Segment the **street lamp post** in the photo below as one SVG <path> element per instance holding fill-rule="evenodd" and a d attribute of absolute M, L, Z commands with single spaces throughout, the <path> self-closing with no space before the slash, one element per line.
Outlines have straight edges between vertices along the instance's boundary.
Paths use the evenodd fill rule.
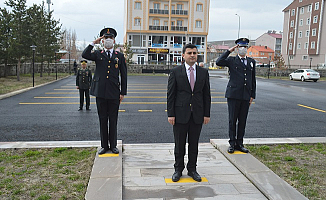
<path fill-rule="evenodd" d="M 70 75 L 71 75 L 70 66 L 70 50 L 69 50 L 68 54 L 69 58 L 68 56 L 69 60 L 68 66 L 69 74 Z"/>
<path fill-rule="evenodd" d="M 32 49 L 33 53 L 32 68 L 33 67 L 32 75 L 33 79 L 33 88 L 34 86 L 34 70 L 35 56 L 35 51 L 37 46 L 33 45 L 29 47 L 33 48 Z"/>
<path fill-rule="evenodd" d="M 239 21 L 238 30 L 238 37 L 239 39 L 240 27 L 240 16 L 238 14 L 234 14 L 238 16 L 239 20 L 237 21 Z"/>
<path fill-rule="evenodd" d="M 55 51 L 55 60 L 56 74 L 56 81 L 57 79 L 57 59 L 56 54 L 57 56 L 57 51 Z"/>
<path fill-rule="evenodd" d="M 314 58 L 310 58 L 310 68 L 311 70 L 312 59 Z"/>

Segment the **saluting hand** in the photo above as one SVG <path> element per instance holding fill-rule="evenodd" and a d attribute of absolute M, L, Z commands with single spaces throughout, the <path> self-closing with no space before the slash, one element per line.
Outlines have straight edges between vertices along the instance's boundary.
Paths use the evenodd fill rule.
<path fill-rule="evenodd" d="M 104 38 L 104 36 L 102 36 L 93 41 L 94 44 L 99 44 L 102 38 Z"/>
<path fill-rule="evenodd" d="M 228 50 L 232 53 L 239 45 L 236 45 L 231 48 Z"/>

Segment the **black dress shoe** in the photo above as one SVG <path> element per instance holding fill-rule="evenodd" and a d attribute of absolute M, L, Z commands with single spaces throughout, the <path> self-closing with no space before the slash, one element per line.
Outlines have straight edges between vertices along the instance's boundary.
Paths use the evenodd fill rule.
<path fill-rule="evenodd" d="M 202 181 L 201 176 L 195 171 L 191 171 L 189 172 L 188 170 L 188 176 L 192 177 L 195 181 L 200 182 Z"/>
<path fill-rule="evenodd" d="M 242 145 L 238 145 L 237 144 L 236 149 L 244 153 L 249 153 L 249 150 L 247 149 Z"/>
<path fill-rule="evenodd" d="M 179 171 L 175 171 L 173 175 L 172 176 L 172 181 L 175 182 L 179 181 L 181 176 L 182 176 L 182 172 Z"/>
<path fill-rule="evenodd" d="M 86 110 L 90 111 L 91 109 L 90 108 L 86 108 Z"/>
<path fill-rule="evenodd" d="M 112 153 L 117 154 L 119 154 L 119 151 L 117 147 L 113 147 L 115 148 L 111 148 Z"/>
<path fill-rule="evenodd" d="M 227 152 L 230 153 L 234 153 L 235 149 L 235 147 L 231 145 L 228 147 L 228 148 Z"/>
<path fill-rule="evenodd" d="M 99 155 L 104 154 L 110 149 L 102 148 L 98 151 L 98 153 Z"/>
<path fill-rule="evenodd" d="M 84 109 L 80 108 L 79 107 L 78 111 L 82 111 Z"/>

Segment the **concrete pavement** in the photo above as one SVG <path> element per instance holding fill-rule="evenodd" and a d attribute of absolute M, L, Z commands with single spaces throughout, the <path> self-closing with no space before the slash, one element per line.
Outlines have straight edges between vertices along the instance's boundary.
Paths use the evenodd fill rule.
<path fill-rule="evenodd" d="M 122 199 L 126 200 L 137 199 L 166 200 L 171 199 L 222 200 L 247 200 L 273 199 L 288 200 L 293 199 L 297 200 L 308 199 L 305 197 L 275 174 L 259 161 L 250 154 L 228 154 L 226 150 L 228 146 L 226 139 L 212 139 L 210 143 L 200 143 L 197 170 L 204 180 L 201 182 L 196 182 L 186 175 L 187 171 L 184 170 L 183 175 L 180 181 L 176 183 L 171 181 L 171 177 L 174 171 L 173 166 L 174 162 L 173 149 L 175 144 L 167 143 L 139 144 L 122 144 L 122 141 L 118 141 L 119 155 L 109 153 L 102 156 L 96 155 L 85 198 L 89 200 L 115 200 Z M 94 147 L 101 145 L 99 141 L 57 141 L 53 142 L 0 142 L 0 148 L 28 148 L 67 147 Z M 326 137 L 308 137 L 306 138 L 253 138 L 245 139 L 245 144 L 308 143 L 326 143 Z"/>

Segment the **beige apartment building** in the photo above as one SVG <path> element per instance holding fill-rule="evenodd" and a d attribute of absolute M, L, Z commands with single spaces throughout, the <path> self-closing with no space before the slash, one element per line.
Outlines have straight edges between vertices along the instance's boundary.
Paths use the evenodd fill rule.
<path fill-rule="evenodd" d="M 290 5 L 283 10 L 284 14 L 283 36 L 282 43 L 282 52 L 286 65 L 292 68 L 304 68 L 312 66 L 315 68 L 318 66 L 324 66 L 326 62 L 326 35 L 325 0 L 294 0 Z"/>
<path fill-rule="evenodd" d="M 275 55 L 281 55 L 282 36 L 282 33 L 277 33 L 277 32 L 273 30 L 273 31 L 270 30 L 265 33 L 257 38 L 256 41 L 256 46 L 266 46 L 273 50 L 275 53 Z"/>
<path fill-rule="evenodd" d="M 175 64 L 181 64 L 182 60 L 182 47 L 187 43 L 191 43 L 196 45 L 199 52 L 198 61 L 206 62 L 207 58 L 207 38 L 209 27 L 209 8 L 210 0 L 125 0 L 124 37 L 124 41 L 129 43 L 133 52 L 133 62 L 138 64 L 151 63 L 166 64 L 170 63 Z"/>

